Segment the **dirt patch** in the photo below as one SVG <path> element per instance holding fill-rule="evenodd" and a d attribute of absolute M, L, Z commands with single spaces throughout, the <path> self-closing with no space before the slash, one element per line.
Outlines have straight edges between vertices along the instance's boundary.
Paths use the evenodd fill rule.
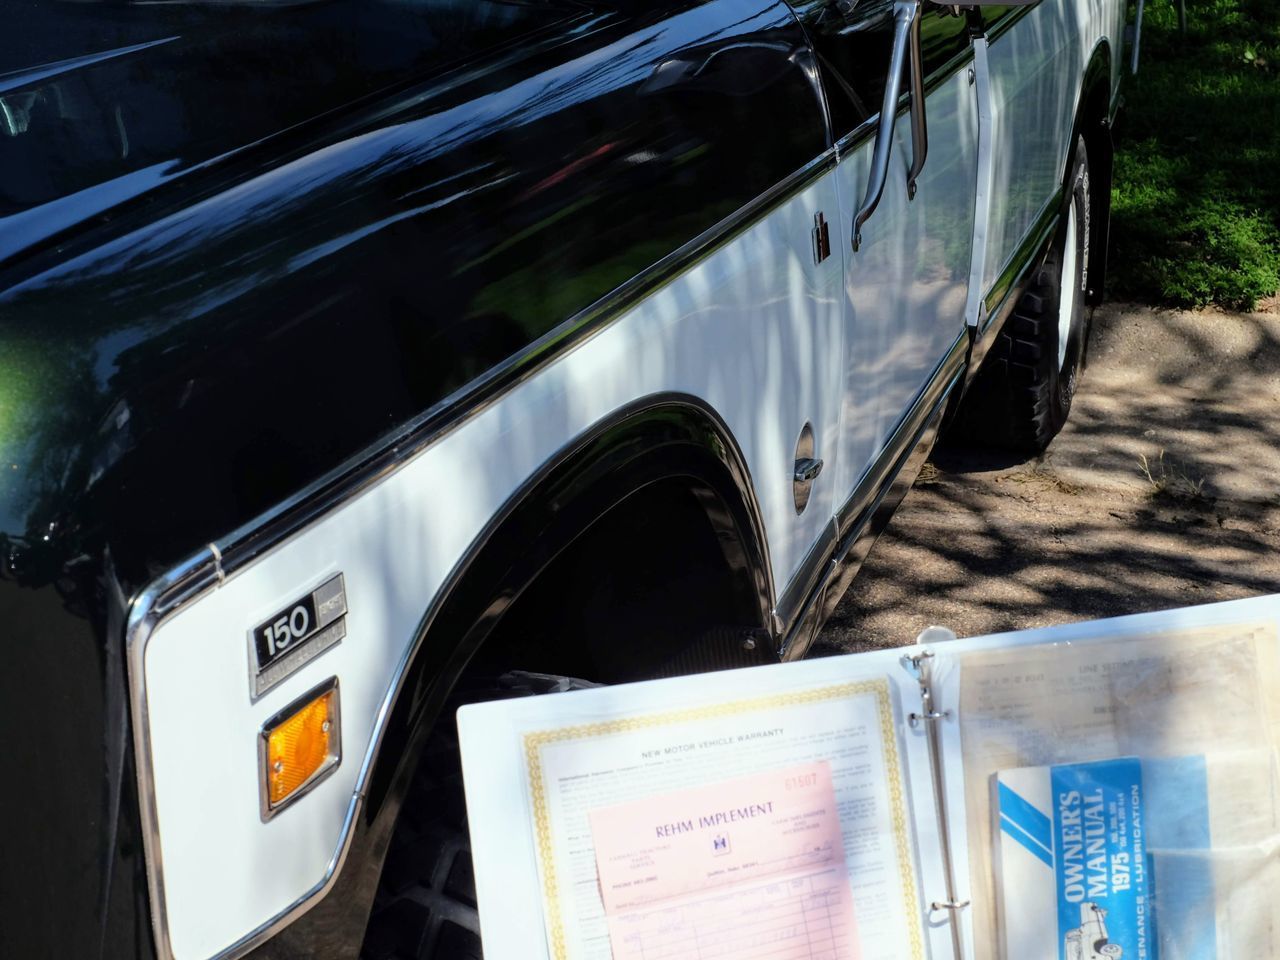
<path fill-rule="evenodd" d="M 1043 456 L 1029 460 L 976 450 L 940 447 L 899 509 L 819 640 L 826 650 L 855 650 L 908 643 L 929 623 L 948 625 L 963 637 L 1229 599 L 1280 591 L 1280 309 L 1247 314 L 1162 311 L 1122 303 L 1097 311 L 1089 361 L 1067 426 Z"/>

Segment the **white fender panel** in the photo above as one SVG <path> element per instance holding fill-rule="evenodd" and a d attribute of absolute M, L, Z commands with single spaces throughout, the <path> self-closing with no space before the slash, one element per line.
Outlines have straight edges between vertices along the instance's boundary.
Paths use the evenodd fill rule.
<path fill-rule="evenodd" d="M 213 957 L 268 924 L 327 880 L 343 843 L 344 827 L 395 682 L 432 599 L 474 540 L 524 480 L 589 427 L 637 398 L 671 390 L 698 396 L 719 412 L 735 435 L 751 468 L 776 575 L 785 582 L 832 513 L 834 469 L 818 479 L 806 514 L 796 517 L 791 492 L 792 457 L 801 424 L 813 422 L 819 457 L 834 458 L 840 377 L 840 257 L 814 265 L 809 236 L 815 212 L 838 215 L 833 176 L 828 173 L 708 258 L 370 487 L 159 624 L 146 640 L 142 676 L 151 753 L 139 758 L 152 769 L 158 837 L 148 853 L 160 872 L 168 939 L 160 951 L 182 959 Z M 309 689 L 336 674 L 340 681 L 343 758 L 337 770 L 306 796 L 265 823 L 260 818 L 257 740 L 263 721 Z M 340 570 L 346 579 L 347 638 L 252 703 L 249 685 L 248 631 Z"/>

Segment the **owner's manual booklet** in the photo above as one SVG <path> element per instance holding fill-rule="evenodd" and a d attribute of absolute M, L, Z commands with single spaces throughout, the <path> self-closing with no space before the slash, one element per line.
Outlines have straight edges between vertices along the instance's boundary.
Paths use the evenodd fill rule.
<path fill-rule="evenodd" d="M 1019 960 L 1280 958 L 1272 905 L 1280 900 L 1280 780 L 1277 776 L 1280 598 L 1266 598 L 995 636 L 932 643 L 946 631 L 927 631 L 917 646 L 465 706 L 458 717 L 483 944 L 487 960 L 708 960 L 834 960 L 1004 957 Z"/>
<path fill-rule="evenodd" d="M 997 774 L 995 803 L 999 821 L 997 868 L 1004 922 L 1003 955 L 1021 957 L 1057 957 L 1060 951 L 1068 956 L 1156 956 L 1145 848 L 1146 825 L 1142 764 L 1136 757 L 1006 771 Z"/>

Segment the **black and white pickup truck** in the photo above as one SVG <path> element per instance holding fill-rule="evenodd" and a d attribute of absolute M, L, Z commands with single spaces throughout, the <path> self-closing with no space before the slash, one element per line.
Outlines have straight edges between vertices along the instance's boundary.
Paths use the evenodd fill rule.
<path fill-rule="evenodd" d="M 464 957 L 478 952 L 465 845 L 447 740 L 458 690 L 515 669 L 607 682 L 802 656 L 945 423 L 977 440 L 1036 450 L 1049 442 L 1066 418 L 1104 271 L 1111 158 L 1126 12 L 1122 0 L 1044 0 L 1002 6 L 875 0 L 331 0 L 310 3 L 9 1 L 0 35 L 0 816 L 0 955 L 7 958 Z"/>

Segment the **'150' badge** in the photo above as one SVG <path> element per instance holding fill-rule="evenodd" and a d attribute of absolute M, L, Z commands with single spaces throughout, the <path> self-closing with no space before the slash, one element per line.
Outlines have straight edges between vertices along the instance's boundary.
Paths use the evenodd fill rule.
<path fill-rule="evenodd" d="M 255 699 L 345 637 L 347 607 L 343 574 L 337 574 L 313 591 L 296 600 L 251 631 L 250 645 L 254 666 L 252 681 L 253 695 Z"/>

